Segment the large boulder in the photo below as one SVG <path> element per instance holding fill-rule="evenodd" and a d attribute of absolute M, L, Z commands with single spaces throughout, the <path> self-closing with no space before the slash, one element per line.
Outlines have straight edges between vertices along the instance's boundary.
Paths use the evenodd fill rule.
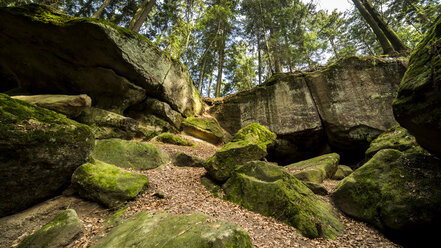
<path fill-rule="evenodd" d="M 221 101 L 215 101 L 210 111 L 217 119 L 222 127 L 231 133 L 253 122 L 266 126 L 273 132 L 277 134 L 278 139 L 275 147 L 270 150 L 270 159 L 287 164 L 309 158 L 323 151 L 326 147 L 326 141 L 337 151 L 351 155 L 355 152 L 361 156 L 369 144 L 367 140 L 375 137 L 396 124 L 392 111 L 391 104 L 400 81 L 405 71 L 405 67 L 399 59 L 349 57 L 318 71 L 293 74 L 289 73 L 276 74 L 262 86 L 227 97 Z"/>
<path fill-rule="evenodd" d="M 132 168 L 142 170 L 147 170 L 156 168 L 169 162 L 169 156 L 164 152 L 156 147 L 155 145 L 142 142 L 129 141 L 118 139 L 106 139 L 104 140 L 97 140 L 95 148 L 93 152 L 93 157 L 99 160 L 116 165 L 116 166 L 124 168 Z"/>
<path fill-rule="evenodd" d="M 292 164 L 285 167 L 288 171 L 292 173 L 296 178 L 302 181 L 310 182 L 319 184 L 323 182 L 324 179 L 330 178 L 334 175 L 337 170 L 340 158 L 339 154 L 335 153 L 330 153 L 332 154 L 327 154 Z"/>
<path fill-rule="evenodd" d="M 46 108 L 65 115 L 71 119 L 78 117 L 81 113 L 91 107 L 91 99 L 89 96 L 82 94 L 84 95 L 77 95 L 73 96 L 69 95 L 41 95 L 19 96 L 12 96 L 12 98 L 24 101 L 41 107 Z"/>
<path fill-rule="evenodd" d="M 372 141 L 368 149 L 366 150 L 365 155 L 367 159 L 371 158 L 379 151 L 385 149 L 393 149 L 401 151 L 405 151 L 413 148 L 418 146 L 415 137 L 410 134 L 408 130 L 398 125 L 396 125 L 385 132 Z"/>
<path fill-rule="evenodd" d="M 378 152 L 365 164 L 343 180 L 337 185 L 336 190 L 331 196 L 338 208 L 348 215 L 370 223 L 389 234 L 395 235 L 402 239 L 414 240 L 418 246 L 425 243 L 427 238 L 436 239 L 441 221 L 441 173 L 441 161 L 427 153 L 415 152 L 402 152 L 391 149 L 386 149 Z"/>
<path fill-rule="evenodd" d="M 220 126 L 216 119 L 209 117 L 189 117 L 182 123 L 184 132 L 188 134 L 214 144 L 218 144 L 224 141 L 225 136 Z"/>
<path fill-rule="evenodd" d="M 54 12 L 49 8 L 38 5 L 28 5 L 23 7 L 5 8 L 0 8 L 0 68 L 1 77 L 8 78 L 30 93 L 35 94 L 88 94 L 92 99 L 93 106 L 118 113 L 122 113 L 125 109 L 142 101 L 148 96 L 155 98 L 170 105 L 172 109 L 187 116 L 202 112 L 202 103 L 188 71 L 183 64 L 162 52 L 145 37 L 129 30 L 99 19 L 83 18 L 78 18 Z"/>
<path fill-rule="evenodd" d="M 267 155 L 267 146 L 275 141 L 276 135 L 263 126 L 253 123 L 238 131 L 233 137 L 232 141 L 228 143 L 214 155 L 205 161 L 204 166 L 210 176 L 214 179 L 220 182 L 226 181 L 232 174 L 237 167 L 247 162 L 262 159 Z"/>
<path fill-rule="evenodd" d="M 339 219 L 338 215 L 331 205 L 317 198 L 311 190 L 281 167 L 270 165 L 264 162 L 259 161 L 257 162 L 250 162 L 238 168 L 227 182 L 223 186 L 226 199 L 241 205 L 246 208 L 267 216 L 272 216 L 295 227 L 305 236 L 311 238 L 323 237 L 328 238 L 335 238 L 342 233 L 344 228 Z"/>
<path fill-rule="evenodd" d="M 160 125 L 147 125 L 146 123 L 108 111 L 101 109 L 92 107 L 84 111 L 76 120 L 81 123 L 89 125 L 92 129 L 97 139 L 105 139 L 116 138 L 130 140 L 136 138 L 140 138 L 144 140 L 149 140 L 164 130 L 164 126 Z"/>
<path fill-rule="evenodd" d="M 162 212 L 152 215 L 142 212 L 133 217 L 128 221 L 115 227 L 108 235 L 97 243 L 93 248 L 124 247 L 152 248 L 157 247 L 171 248 L 180 247 L 205 248 L 226 248 L 230 247 L 241 248 L 249 248 L 253 247 L 249 236 L 243 229 L 238 226 L 222 220 L 213 220 L 208 216 L 201 213 L 195 213 L 178 215 Z"/>
<path fill-rule="evenodd" d="M 172 159 L 174 165 L 180 167 L 203 167 L 204 165 L 204 161 L 203 159 L 196 156 L 191 155 L 181 152 L 179 152 L 175 154 Z"/>
<path fill-rule="evenodd" d="M 145 175 L 129 172 L 116 166 L 99 161 L 95 161 L 95 164 L 88 163 L 81 166 L 76 169 L 72 176 L 72 187 L 83 197 L 98 202 L 108 207 L 117 207 L 126 201 L 134 198 L 148 188 L 149 182 L 148 177 Z"/>
<path fill-rule="evenodd" d="M 76 212 L 72 209 L 68 209 L 58 214 L 55 218 L 45 225 L 40 229 L 34 233 L 26 237 L 16 248 L 30 248 L 53 247 L 65 247 L 70 244 L 75 237 L 82 231 L 82 227 L 83 225 Z"/>
<path fill-rule="evenodd" d="M 441 90 L 440 86 L 441 82 L 441 19 L 439 18 L 434 27 L 427 32 L 424 39 L 420 42 L 412 54 L 409 61 L 409 67 L 399 87 L 397 96 L 393 104 L 393 108 L 395 116 L 400 125 L 409 130 L 416 138 L 419 144 L 437 156 L 441 157 Z"/>
<path fill-rule="evenodd" d="M 0 93 L 0 198 L 5 200 L 0 201 L 0 217 L 22 210 L 34 204 L 60 193 L 70 182 L 70 178 L 75 169 L 89 160 L 94 146 L 94 137 L 89 127 L 71 120 L 60 114 L 19 100 L 12 99 L 6 95 Z"/>

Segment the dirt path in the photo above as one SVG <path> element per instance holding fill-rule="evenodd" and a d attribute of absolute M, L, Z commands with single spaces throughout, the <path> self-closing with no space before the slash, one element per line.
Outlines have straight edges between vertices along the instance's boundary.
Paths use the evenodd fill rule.
<path fill-rule="evenodd" d="M 355 221 L 340 214 L 346 230 L 344 234 L 335 240 L 317 239 L 312 240 L 300 236 L 294 228 L 278 221 L 271 217 L 265 217 L 247 210 L 235 204 L 213 197 L 200 182 L 201 177 L 206 173 L 204 168 L 176 167 L 170 163 L 157 169 L 140 172 L 149 176 L 150 184 L 149 189 L 133 201 L 127 204 L 128 209 L 124 216 L 130 216 L 141 211 L 147 211 L 151 213 L 164 210 L 179 214 L 199 211 L 215 218 L 227 220 L 240 226 L 249 233 L 256 248 L 296 247 L 400 247 L 387 239 L 380 233 L 372 227 L 363 223 Z M 116 211 L 107 211 L 96 205 L 89 202 L 89 210 L 83 208 L 79 214 L 84 223 L 85 231 L 75 242 L 72 247 L 88 247 L 108 231 L 103 226 L 104 220 Z M 206 159 L 216 152 L 217 148 L 211 145 L 197 141 L 198 145 L 196 148 L 170 145 L 160 145 L 159 147 L 171 155 L 179 151 L 190 153 Z M 337 181 L 327 181 L 326 185 L 330 191 Z M 76 206 L 82 206 L 78 201 L 83 201 L 76 198 Z M 157 193 L 163 194 L 164 198 L 156 197 Z M 322 197 L 323 200 L 330 201 L 328 197 Z M 17 233 L 17 237 L 22 236 Z"/>

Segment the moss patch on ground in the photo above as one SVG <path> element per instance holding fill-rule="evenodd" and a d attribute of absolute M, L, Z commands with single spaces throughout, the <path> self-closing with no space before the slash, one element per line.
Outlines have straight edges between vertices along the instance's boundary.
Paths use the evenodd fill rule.
<path fill-rule="evenodd" d="M 163 133 L 163 134 L 158 135 L 156 139 L 161 142 L 171 144 L 183 146 L 190 146 L 194 147 L 197 145 L 193 143 L 179 137 L 170 133 Z"/>

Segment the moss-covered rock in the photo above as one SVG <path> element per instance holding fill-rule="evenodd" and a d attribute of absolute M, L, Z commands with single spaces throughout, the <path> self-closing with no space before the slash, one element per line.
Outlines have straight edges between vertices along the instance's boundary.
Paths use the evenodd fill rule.
<path fill-rule="evenodd" d="M 89 160 L 94 146 L 94 137 L 89 127 L 71 120 L 60 114 L 19 100 L 13 99 L 6 95 L 0 93 L 0 198 L 5 200 L 0 201 L 0 217 L 22 210 L 34 204 L 60 193 L 69 184 L 71 175 L 76 168 Z"/>
<path fill-rule="evenodd" d="M 78 217 L 76 212 L 72 209 L 67 209 L 58 215 L 52 220 L 37 231 L 24 239 L 16 248 L 30 248 L 53 247 L 65 247 L 70 244 L 74 237 L 79 234 L 82 230 L 82 222 Z"/>
<path fill-rule="evenodd" d="M 336 153 L 330 153 L 332 154 L 327 154 L 292 164 L 285 167 L 288 171 L 292 172 L 295 177 L 302 181 L 312 182 L 318 184 L 322 183 L 324 179 L 332 177 L 335 173 L 338 167 L 340 156 Z"/>
<path fill-rule="evenodd" d="M 93 248 L 124 247 L 152 248 L 155 247 L 172 248 L 181 247 L 204 248 L 227 248 L 231 247 L 240 248 L 249 248 L 253 247 L 251 243 L 249 235 L 241 228 L 228 222 L 221 220 L 213 220 L 208 216 L 201 213 L 196 213 L 181 215 L 175 215 L 163 212 L 152 215 L 142 212 L 133 217 L 128 221 L 116 227 L 104 238 L 97 243 Z"/>
<path fill-rule="evenodd" d="M 161 123 L 157 123 L 154 125 L 146 125 L 146 124 L 131 118 L 120 115 L 110 111 L 92 107 L 84 111 L 76 120 L 82 123 L 89 125 L 92 129 L 97 139 L 105 139 L 116 138 L 129 140 L 135 138 L 140 138 L 144 140 L 149 140 L 161 132 L 166 127 Z"/>
<path fill-rule="evenodd" d="M 80 95 L 42 95 L 20 96 L 13 96 L 12 98 L 24 101 L 41 107 L 46 108 L 65 115 L 70 118 L 73 119 L 77 117 L 85 110 L 91 107 L 91 98 L 84 94 Z"/>
<path fill-rule="evenodd" d="M 398 93 L 393 103 L 393 108 L 396 119 L 402 126 L 410 131 L 416 138 L 419 144 L 436 155 L 441 156 L 441 89 L 439 86 L 441 82 L 441 19 L 438 19 L 437 23 L 426 33 L 424 38 L 418 45 L 412 54 L 409 60 L 409 66 L 398 90 Z"/>
<path fill-rule="evenodd" d="M 336 172 L 335 173 L 332 177 L 331 179 L 336 180 L 341 180 L 346 177 L 350 175 L 353 171 L 351 167 L 344 165 L 339 165 Z"/>
<path fill-rule="evenodd" d="M 401 151 L 405 151 L 413 147 L 418 146 L 416 142 L 415 137 L 410 134 L 406 129 L 398 125 L 396 125 L 385 132 L 372 141 L 369 147 L 365 153 L 367 159 L 369 159 L 379 151 L 383 149 L 393 149 Z"/>
<path fill-rule="evenodd" d="M 189 117 L 182 123 L 184 132 L 188 134 L 214 144 L 218 144 L 224 142 L 224 134 L 216 119 L 209 117 Z"/>
<path fill-rule="evenodd" d="M 159 149 L 154 145 L 146 143 L 133 141 L 129 141 L 118 139 L 106 139 L 104 140 L 97 140 L 95 149 L 93 153 L 93 157 L 99 160 L 116 165 L 116 166 L 124 168 L 131 168 L 143 170 L 154 169 L 169 162 L 169 158 L 167 154 Z"/>
<path fill-rule="evenodd" d="M 276 135 L 261 125 L 254 123 L 239 130 L 233 137 L 232 141 L 228 143 L 214 155 L 205 162 L 204 166 L 207 170 L 209 175 L 214 179 L 221 182 L 227 180 L 238 166 L 250 161 L 263 159 L 267 154 L 267 146 L 276 140 Z"/>
<path fill-rule="evenodd" d="M 177 136 L 173 134 L 169 133 L 165 133 L 158 135 L 156 138 L 156 140 L 161 142 L 171 144 L 183 146 L 192 146 L 192 147 L 196 146 L 195 144 Z"/>
<path fill-rule="evenodd" d="M 26 5 L 26 6 L 0 9 L 0 27 L 2 34 L 0 41 L 0 64 L 2 68 L 0 72 L 7 71 L 21 88 L 33 94 L 86 94 L 91 97 L 93 106 L 121 114 L 129 107 L 137 104 L 146 98 L 147 94 L 169 104 L 172 109 L 186 116 L 202 113 L 202 102 L 186 67 L 179 61 L 174 59 L 158 49 L 155 45 L 144 36 L 113 24 L 104 20 L 92 18 L 78 18 L 55 12 L 49 8 L 39 5 Z"/>
<path fill-rule="evenodd" d="M 272 216 L 295 227 L 305 236 L 311 238 L 323 237 L 330 238 L 335 238 L 343 232 L 343 226 L 340 222 L 339 217 L 331 205 L 317 198 L 311 190 L 281 167 L 270 165 L 264 162 L 250 162 L 237 169 L 233 175 L 223 186 L 225 193 L 225 198 L 242 206 L 253 211 L 260 213 L 266 216 Z"/>
<path fill-rule="evenodd" d="M 172 161 L 175 166 L 184 167 L 203 167 L 204 160 L 196 156 L 189 155 L 180 151 L 173 156 Z"/>
<path fill-rule="evenodd" d="M 396 234 L 403 238 L 409 238 L 419 242 L 424 242 L 434 230 L 438 230 L 441 222 L 441 173 L 441 164 L 439 160 L 425 153 L 413 152 L 409 153 L 391 149 L 386 149 L 378 152 L 365 164 L 343 180 L 337 185 L 336 190 L 331 196 L 338 208 L 348 215 L 370 223 L 374 225 L 387 233 Z"/>
<path fill-rule="evenodd" d="M 215 197 L 219 197 L 224 194 L 221 185 L 217 183 L 205 175 L 201 177 L 201 184 Z"/>
<path fill-rule="evenodd" d="M 313 183 L 315 182 L 311 182 L 305 181 L 307 182 L 303 182 L 314 194 L 321 195 L 328 195 L 329 192 L 323 184 Z"/>
<path fill-rule="evenodd" d="M 140 193 L 147 189 L 149 182 L 147 176 L 130 172 L 113 165 L 104 163 L 100 161 L 96 161 L 94 164 L 90 163 L 85 164 L 77 168 L 72 176 L 72 184 L 75 190 L 83 197 L 100 203 L 108 207 L 114 208 L 119 206 L 126 201 L 135 198 Z"/>

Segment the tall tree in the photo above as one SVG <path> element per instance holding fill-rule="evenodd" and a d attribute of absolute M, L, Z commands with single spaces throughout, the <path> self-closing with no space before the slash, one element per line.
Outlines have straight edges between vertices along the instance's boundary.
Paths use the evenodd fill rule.
<path fill-rule="evenodd" d="M 139 32 L 139 31 L 143 24 L 146 20 L 149 14 L 152 10 L 155 4 L 156 4 L 156 0 L 144 0 L 136 12 L 131 21 L 128 25 L 127 28 L 135 32 Z"/>
<path fill-rule="evenodd" d="M 102 14 L 105 8 L 109 5 L 112 0 L 105 0 L 100 7 L 91 17 L 94 18 L 99 18 Z"/>

